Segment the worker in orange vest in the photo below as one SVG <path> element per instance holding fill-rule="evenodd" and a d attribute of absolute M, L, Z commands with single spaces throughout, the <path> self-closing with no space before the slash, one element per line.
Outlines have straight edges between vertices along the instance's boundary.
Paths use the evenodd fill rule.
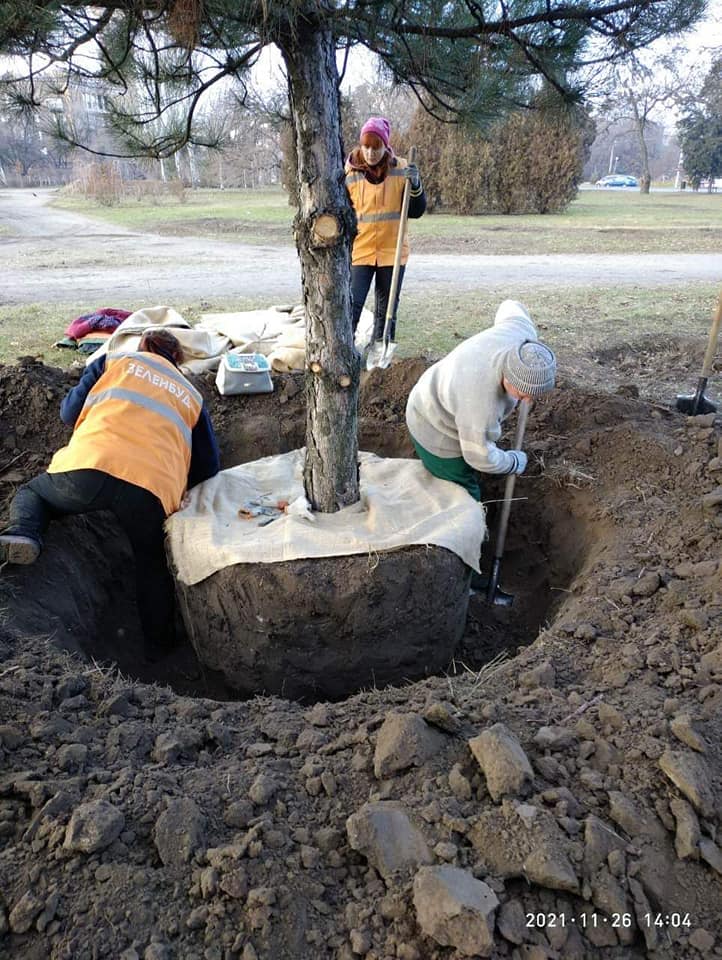
<path fill-rule="evenodd" d="M 169 330 L 157 329 L 144 333 L 137 352 L 108 354 L 90 363 L 81 379 L 61 403 L 61 419 L 75 428 L 68 444 L 54 454 L 47 471 L 20 488 L 11 504 L 8 528 L 0 536 L 0 562 L 32 564 L 41 552 L 45 532 L 52 518 L 104 510 L 112 511 L 129 540 L 135 556 L 137 599 L 148 660 L 157 660 L 174 646 L 174 587 L 165 559 L 163 524 L 167 516 L 179 509 L 186 489 L 215 475 L 219 469 L 219 452 L 213 428 L 201 395 L 177 368 L 183 359 L 182 346 Z"/>
<path fill-rule="evenodd" d="M 416 220 L 426 211 L 426 198 L 417 166 L 395 155 L 390 145 L 390 123 L 385 117 L 370 117 L 362 127 L 359 144 L 351 151 L 345 166 L 347 187 L 357 217 L 357 234 L 353 245 L 351 273 L 353 309 L 352 318 L 354 334 L 371 284 L 375 278 L 375 302 L 373 335 L 370 351 L 380 353 L 385 349 L 382 340 L 390 292 L 399 227 L 404 186 L 408 179 L 410 183 L 409 217 Z M 394 349 L 398 303 L 409 250 L 408 239 L 404 236 L 400 271 L 390 330 L 390 350 Z"/>

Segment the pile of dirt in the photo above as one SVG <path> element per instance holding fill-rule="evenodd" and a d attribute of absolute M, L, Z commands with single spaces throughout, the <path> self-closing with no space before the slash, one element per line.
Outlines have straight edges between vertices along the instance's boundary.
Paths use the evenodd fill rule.
<path fill-rule="evenodd" d="M 519 482 L 503 569 L 503 587 L 518 597 L 512 610 L 491 609 L 474 596 L 463 642 L 444 675 L 399 688 L 364 691 L 341 702 L 305 706 L 273 697 L 222 703 L 189 652 L 152 670 L 139 664 L 128 553 L 106 521 L 66 520 L 55 524 L 38 566 L 0 576 L 0 878 L 0 957 L 47 958 L 307 960 L 435 960 L 482 956 L 521 959 L 722 956 L 722 851 L 718 844 L 722 806 L 722 553 L 722 423 L 713 416 L 687 419 L 657 404 L 568 385 L 536 406 L 529 428 L 530 470 Z M 16 483 L 39 470 L 65 435 L 56 422 L 57 401 L 70 380 L 63 372 L 28 363 L 0 369 L 0 485 L 3 516 Z M 303 440 L 301 380 L 282 377 L 272 398 L 218 398 L 202 379 L 228 464 L 297 446 Z M 410 455 L 402 424 L 405 398 L 425 362 L 404 361 L 365 382 L 360 409 L 362 448 L 390 455 Z M 502 484 L 489 481 L 484 498 L 498 500 Z"/>

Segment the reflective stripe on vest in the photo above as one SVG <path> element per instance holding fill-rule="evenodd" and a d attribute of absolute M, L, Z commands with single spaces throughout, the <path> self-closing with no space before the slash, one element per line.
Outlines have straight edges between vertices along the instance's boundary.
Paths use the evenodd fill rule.
<path fill-rule="evenodd" d="M 397 158 L 397 166 L 391 168 L 381 184 L 371 184 L 362 172 L 347 166 L 345 180 L 357 219 L 357 232 L 352 251 L 352 265 L 363 265 L 392 266 L 394 262 L 405 179 L 403 172 L 408 163 L 402 158 Z M 405 230 L 401 261 L 403 265 L 407 262 L 409 248 Z"/>
<path fill-rule="evenodd" d="M 379 213 L 375 214 L 371 213 L 367 214 L 362 213 L 357 215 L 357 221 L 361 223 L 366 223 L 388 221 L 400 220 L 400 212 L 395 212 Z"/>
<path fill-rule="evenodd" d="M 181 432 L 189 449 L 191 449 L 192 431 L 177 412 L 166 405 L 135 391 L 119 388 L 112 388 L 88 397 L 84 409 L 88 409 L 97 404 L 112 399 L 124 400 L 145 408 L 169 419 Z"/>
<path fill-rule="evenodd" d="M 192 451 L 192 432 L 201 414 L 203 398 L 169 360 L 143 352 L 108 354 L 105 370 L 89 393 L 77 421 L 69 444 L 55 454 L 47 471 L 53 473 L 82 469 L 97 469 L 146 489 L 158 496 L 167 515 L 177 510 L 186 487 Z"/>

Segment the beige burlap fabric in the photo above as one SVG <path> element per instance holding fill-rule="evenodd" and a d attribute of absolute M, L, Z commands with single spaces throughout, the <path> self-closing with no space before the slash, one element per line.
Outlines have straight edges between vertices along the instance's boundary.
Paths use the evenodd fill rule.
<path fill-rule="evenodd" d="M 334 514 L 313 514 L 313 521 L 296 515 L 283 515 L 262 527 L 257 519 L 240 519 L 239 510 L 262 497 L 267 504 L 280 500 L 293 502 L 304 495 L 302 477 L 305 452 L 304 448 L 229 469 L 190 491 L 188 506 L 169 518 L 166 525 L 172 557 L 181 582 L 191 586 L 227 566 L 240 563 L 271 563 L 303 558 L 377 553 L 415 544 L 431 544 L 447 548 L 476 570 L 486 528 L 483 509 L 461 486 L 432 477 L 418 460 L 385 459 L 369 453 L 360 453 L 361 501 Z"/>

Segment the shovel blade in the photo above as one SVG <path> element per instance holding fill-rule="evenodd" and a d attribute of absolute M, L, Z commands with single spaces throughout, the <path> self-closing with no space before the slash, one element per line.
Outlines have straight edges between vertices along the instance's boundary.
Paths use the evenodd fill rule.
<path fill-rule="evenodd" d="M 705 391 L 708 381 L 708 376 L 703 376 L 699 378 L 696 391 L 694 395 L 688 396 L 681 395 L 676 398 L 676 406 L 679 411 L 691 416 L 703 415 L 716 412 L 717 407 L 705 395 Z"/>
<path fill-rule="evenodd" d="M 397 345 L 392 342 L 388 343 L 378 364 L 380 369 L 387 369 L 390 365 Z"/>
<path fill-rule="evenodd" d="M 514 599 L 514 595 L 506 592 L 501 589 L 498 584 L 498 573 L 492 570 L 492 575 L 488 578 L 482 578 L 479 574 L 473 573 L 471 579 L 471 589 L 473 593 L 483 595 L 487 603 L 495 606 L 508 607 L 512 606 Z"/>
<path fill-rule="evenodd" d="M 384 351 L 384 346 L 382 341 L 373 341 L 369 347 L 366 357 L 366 368 L 368 372 L 380 366 L 380 361 L 382 360 Z"/>
<path fill-rule="evenodd" d="M 472 593 L 483 595 L 487 603 L 491 605 L 505 607 L 512 607 L 514 600 L 514 595 L 501 590 L 498 585 L 494 591 L 490 591 L 488 581 L 485 580 L 479 584 L 479 588 L 471 587 Z"/>
<path fill-rule="evenodd" d="M 375 368 L 382 369 L 387 369 L 391 362 L 392 358 L 398 344 L 392 342 L 384 343 L 384 341 L 377 341 L 372 345 L 367 358 L 367 371 Z"/>
<path fill-rule="evenodd" d="M 676 399 L 676 409 L 681 412 L 689 416 L 703 415 L 716 412 L 717 406 L 703 395 L 698 397 L 695 393 L 695 395 L 679 395 Z"/>
<path fill-rule="evenodd" d="M 514 600 L 514 595 L 506 592 L 497 587 L 492 596 L 487 593 L 487 603 L 495 606 L 508 607 L 512 607 Z"/>

